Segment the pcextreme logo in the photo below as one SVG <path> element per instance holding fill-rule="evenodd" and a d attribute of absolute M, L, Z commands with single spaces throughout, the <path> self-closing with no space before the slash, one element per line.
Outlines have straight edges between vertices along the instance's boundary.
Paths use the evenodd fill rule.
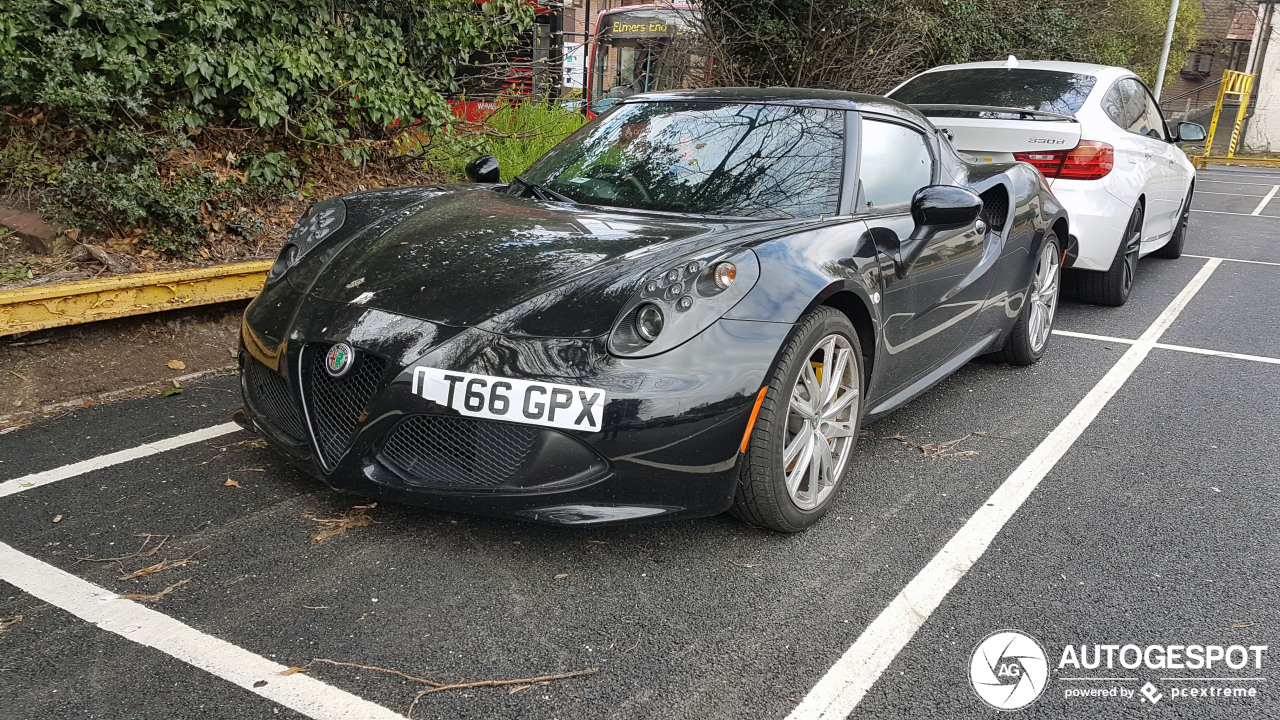
<path fill-rule="evenodd" d="M 1228 699 L 1255 699 L 1260 697 L 1259 685 L 1268 679 L 1262 676 L 1268 645 L 1156 644 L 1115 643 L 1111 644 L 1068 644 L 1062 647 L 1053 674 L 1062 688 L 1062 699 L 1069 701 L 1086 698 L 1095 701 L 1135 702 L 1150 707 L 1162 702 L 1212 702 Z M 975 646 L 970 660 L 969 679 L 974 692 L 986 704 L 1000 711 L 1017 711 L 1040 699 L 1051 679 L 1047 652 L 1037 640 L 1019 630 L 1005 629 L 990 633 Z"/>

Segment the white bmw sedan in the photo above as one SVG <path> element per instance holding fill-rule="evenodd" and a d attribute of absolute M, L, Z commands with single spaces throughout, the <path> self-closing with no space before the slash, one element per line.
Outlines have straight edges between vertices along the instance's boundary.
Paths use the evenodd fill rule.
<path fill-rule="evenodd" d="M 1123 68 L 1067 62 L 1019 61 L 1011 56 L 1007 62 L 987 62 L 942 66 L 918 75 L 895 88 L 888 96 L 916 107 L 947 133 L 958 151 L 987 162 L 1022 160 L 1037 167 L 1068 212 L 1077 248 L 1067 255 L 1065 266 L 1073 269 L 1063 279 L 1075 285 L 1077 295 L 1088 302 L 1121 306 L 1128 298 L 1140 256 L 1175 258 L 1181 256 L 1196 170 L 1176 143 L 1202 141 L 1205 135 L 1202 126 L 1182 122 L 1171 132 L 1149 90 L 1135 74 Z"/>

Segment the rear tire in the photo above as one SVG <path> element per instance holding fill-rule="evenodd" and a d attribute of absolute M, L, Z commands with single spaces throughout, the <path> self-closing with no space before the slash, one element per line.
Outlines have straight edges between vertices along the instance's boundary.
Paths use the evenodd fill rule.
<path fill-rule="evenodd" d="M 1154 257 L 1166 259 L 1176 259 L 1181 257 L 1184 247 L 1186 230 L 1189 219 L 1190 206 L 1194 189 L 1194 184 L 1188 191 L 1178 223 L 1170 238 L 1165 245 L 1151 253 Z"/>
<path fill-rule="evenodd" d="M 1136 274 L 1141 238 L 1143 219 L 1143 208 L 1141 204 L 1135 207 L 1110 268 L 1104 272 L 1078 270 L 1073 273 L 1072 281 L 1076 296 L 1083 301 L 1095 304 L 1114 306 L 1122 306 L 1128 299 Z"/>
<path fill-rule="evenodd" d="M 822 306 L 804 317 L 790 336 L 769 378 L 766 393 L 749 439 L 747 453 L 739 460 L 739 476 L 731 513 L 750 524 L 783 532 L 800 532 L 820 520 L 832 506 L 845 480 L 863 416 L 864 363 L 857 333 L 847 317 L 834 308 Z"/>
<path fill-rule="evenodd" d="M 1012 365 L 1025 366 L 1033 364 L 1042 357 L 1051 333 L 1059 296 L 1061 272 L 1061 251 L 1057 235 L 1051 231 L 1039 256 L 1018 317 L 1004 345 L 997 354 L 1000 360 Z"/>

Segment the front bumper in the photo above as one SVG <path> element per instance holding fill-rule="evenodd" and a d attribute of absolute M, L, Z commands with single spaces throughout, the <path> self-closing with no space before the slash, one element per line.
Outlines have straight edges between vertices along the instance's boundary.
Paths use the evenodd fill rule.
<path fill-rule="evenodd" d="M 644 359 L 616 358 L 605 349 L 605 339 L 513 338 L 471 329 L 450 328 L 385 312 L 306 299 L 288 318 L 281 314 L 282 302 L 264 302 L 263 295 L 247 310 L 242 329 L 241 376 L 246 418 L 283 454 L 334 488 L 371 497 L 454 511 L 562 524 L 595 524 L 647 518 L 697 517 L 722 513 L 732 502 L 739 448 L 754 399 L 791 325 L 723 319 L 673 351 Z M 608 395 L 599 432 L 572 431 L 465 417 L 412 393 L 412 371 L 415 366 L 600 388 Z M 321 371 L 316 360 L 336 341 L 351 344 L 362 359 L 349 376 L 335 382 Z"/>

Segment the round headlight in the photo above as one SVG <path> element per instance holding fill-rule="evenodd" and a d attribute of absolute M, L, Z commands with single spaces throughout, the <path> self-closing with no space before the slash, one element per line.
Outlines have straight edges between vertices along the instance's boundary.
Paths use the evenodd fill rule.
<path fill-rule="evenodd" d="M 730 262 L 721 262 L 715 266 L 713 276 L 716 286 L 721 289 L 726 289 L 732 285 L 736 279 L 737 270 L 735 265 Z"/>
<path fill-rule="evenodd" d="M 640 307 L 636 313 L 635 320 L 635 328 L 638 335 L 648 342 L 653 342 L 662 331 L 664 324 L 663 312 L 654 304 L 645 304 Z"/>

